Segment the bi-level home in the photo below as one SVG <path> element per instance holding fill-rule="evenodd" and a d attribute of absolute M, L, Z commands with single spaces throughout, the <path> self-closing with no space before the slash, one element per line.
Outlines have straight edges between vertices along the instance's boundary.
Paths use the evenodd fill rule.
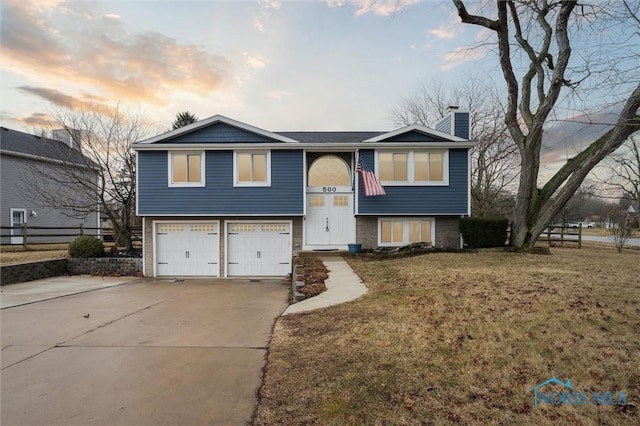
<path fill-rule="evenodd" d="M 349 243 L 361 244 L 363 249 L 385 246 L 400 246 L 415 242 L 430 242 L 437 247 L 460 247 L 459 218 L 470 214 L 470 164 L 469 113 L 453 109 L 434 129 L 413 125 L 390 131 L 356 131 L 273 132 L 218 115 L 134 144 L 137 155 L 137 214 L 143 218 L 144 240 L 144 272 L 146 276 L 282 276 L 290 273 L 292 257 L 302 250 L 346 250 Z M 381 184 L 384 195 L 370 195 L 375 178 Z"/>

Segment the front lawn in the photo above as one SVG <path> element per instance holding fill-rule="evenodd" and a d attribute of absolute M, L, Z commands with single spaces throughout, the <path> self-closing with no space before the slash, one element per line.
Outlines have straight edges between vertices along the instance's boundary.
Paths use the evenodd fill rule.
<path fill-rule="evenodd" d="M 621 254 L 609 248 L 553 248 L 551 256 L 488 251 L 473 253 L 440 253 L 395 260 L 350 260 L 351 265 L 369 287 L 370 293 L 357 301 L 309 313 L 282 317 L 276 324 L 255 424 L 381 425 L 394 424 L 640 424 L 640 256 L 637 251 Z M 582 392 L 589 398 L 586 405 L 579 395 L 573 398 L 577 405 L 554 406 L 544 402 L 535 408 L 532 387 L 553 377 L 565 382 L 569 378 L 576 394 Z M 612 400 L 622 405 L 595 406 L 592 393 L 611 392 Z M 547 394 L 564 390 L 557 384 L 543 389 Z"/>

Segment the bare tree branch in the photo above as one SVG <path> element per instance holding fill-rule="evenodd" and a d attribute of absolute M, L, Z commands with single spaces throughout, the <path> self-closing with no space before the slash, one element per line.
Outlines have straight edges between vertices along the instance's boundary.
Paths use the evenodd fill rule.
<path fill-rule="evenodd" d="M 639 95 L 640 85 L 629 95 L 614 127 L 569 161 L 539 190 L 538 183 L 543 131 L 551 113 L 557 106 L 563 87 L 576 87 L 596 73 L 611 73 L 611 61 L 606 61 L 609 49 L 602 49 L 598 61 L 599 69 L 588 66 L 591 54 L 586 50 L 584 74 L 573 84 L 567 76 L 574 71 L 569 68 L 572 51 L 569 26 L 572 22 L 576 24 L 574 35 L 580 30 L 580 18 L 571 19 L 577 3 L 573 1 L 521 0 L 496 1 L 495 7 L 499 18 L 495 21 L 481 16 L 470 15 L 461 0 L 452 0 L 463 23 L 483 26 L 494 31 L 498 41 L 499 59 L 508 93 L 507 110 L 505 117 L 506 126 L 519 149 L 521 164 L 515 215 L 512 227 L 512 244 L 519 246 L 532 246 L 548 222 L 558 213 L 579 187 L 591 169 L 622 144 L 631 135 L 640 129 L 638 121 Z M 521 56 L 511 54 L 510 33 L 512 28 L 515 45 L 527 59 L 526 64 L 518 63 L 519 68 L 526 67 L 519 87 L 514 69 L 514 61 Z M 584 8 L 580 8 L 581 18 L 590 20 L 591 25 L 604 19 L 594 7 L 585 14 Z M 523 18 L 531 35 L 543 35 L 534 39 L 525 37 Z M 625 1 L 627 13 L 638 19 Z M 534 86 L 537 97 L 535 104 L 531 96 Z M 620 63 L 624 64 L 629 59 L 620 55 Z M 630 56 L 638 59 L 637 51 Z M 535 45 L 529 40 L 538 40 Z"/>
<path fill-rule="evenodd" d="M 400 101 L 400 105 L 391 111 L 394 122 L 399 125 L 421 124 L 430 127 L 446 115 L 448 106 L 456 105 L 470 111 L 471 132 L 475 145 L 471 152 L 472 162 L 471 198 L 473 215 L 510 215 L 513 209 L 511 189 L 517 177 L 518 163 L 517 148 L 510 137 L 502 118 L 504 109 L 490 89 L 477 80 L 472 79 L 460 87 L 445 90 L 440 82 L 436 80 L 421 84 L 413 95 Z"/>
<path fill-rule="evenodd" d="M 23 178 L 24 191 L 33 199 L 52 207 L 67 209 L 77 215 L 81 215 L 96 211 L 96 205 L 110 219 L 117 234 L 121 236 L 126 250 L 132 250 L 131 221 L 134 215 L 136 189 L 135 184 L 135 156 L 130 148 L 131 144 L 147 136 L 150 130 L 149 122 L 143 114 L 126 112 L 118 106 L 107 113 L 97 108 L 77 111 L 66 108 L 58 108 L 53 113 L 58 129 L 63 129 L 72 138 L 74 145 L 80 149 L 82 156 L 75 151 L 74 159 L 82 158 L 82 164 L 69 160 L 56 163 L 54 168 L 49 164 L 34 164 Z M 42 129 L 42 133 L 52 136 L 54 129 Z"/>

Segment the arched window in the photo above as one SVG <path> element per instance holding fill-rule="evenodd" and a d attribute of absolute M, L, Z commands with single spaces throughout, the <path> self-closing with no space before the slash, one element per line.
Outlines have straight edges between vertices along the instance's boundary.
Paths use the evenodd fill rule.
<path fill-rule="evenodd" d="M 350 169 L 346 162 L 338 156 L 332 155 L 324 155 L 313 162 L 309 169 L 308 176 L 308 186 L 351 186 L 351 176 Z"/>

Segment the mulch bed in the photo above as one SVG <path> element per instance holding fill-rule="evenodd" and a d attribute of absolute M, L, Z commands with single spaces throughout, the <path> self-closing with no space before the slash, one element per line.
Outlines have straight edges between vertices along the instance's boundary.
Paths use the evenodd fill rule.
<path fill-rule="evenodd" d="M 328 271 L 326 267 L 319 258 L 306 256 L 299 259 L 299 260 L 303 265 L 303 278 L 305 285 L 297 291 L 305 295 L 305 299 L 316 296 L 326 290 L 325 281 L 328 277 Z"/>

